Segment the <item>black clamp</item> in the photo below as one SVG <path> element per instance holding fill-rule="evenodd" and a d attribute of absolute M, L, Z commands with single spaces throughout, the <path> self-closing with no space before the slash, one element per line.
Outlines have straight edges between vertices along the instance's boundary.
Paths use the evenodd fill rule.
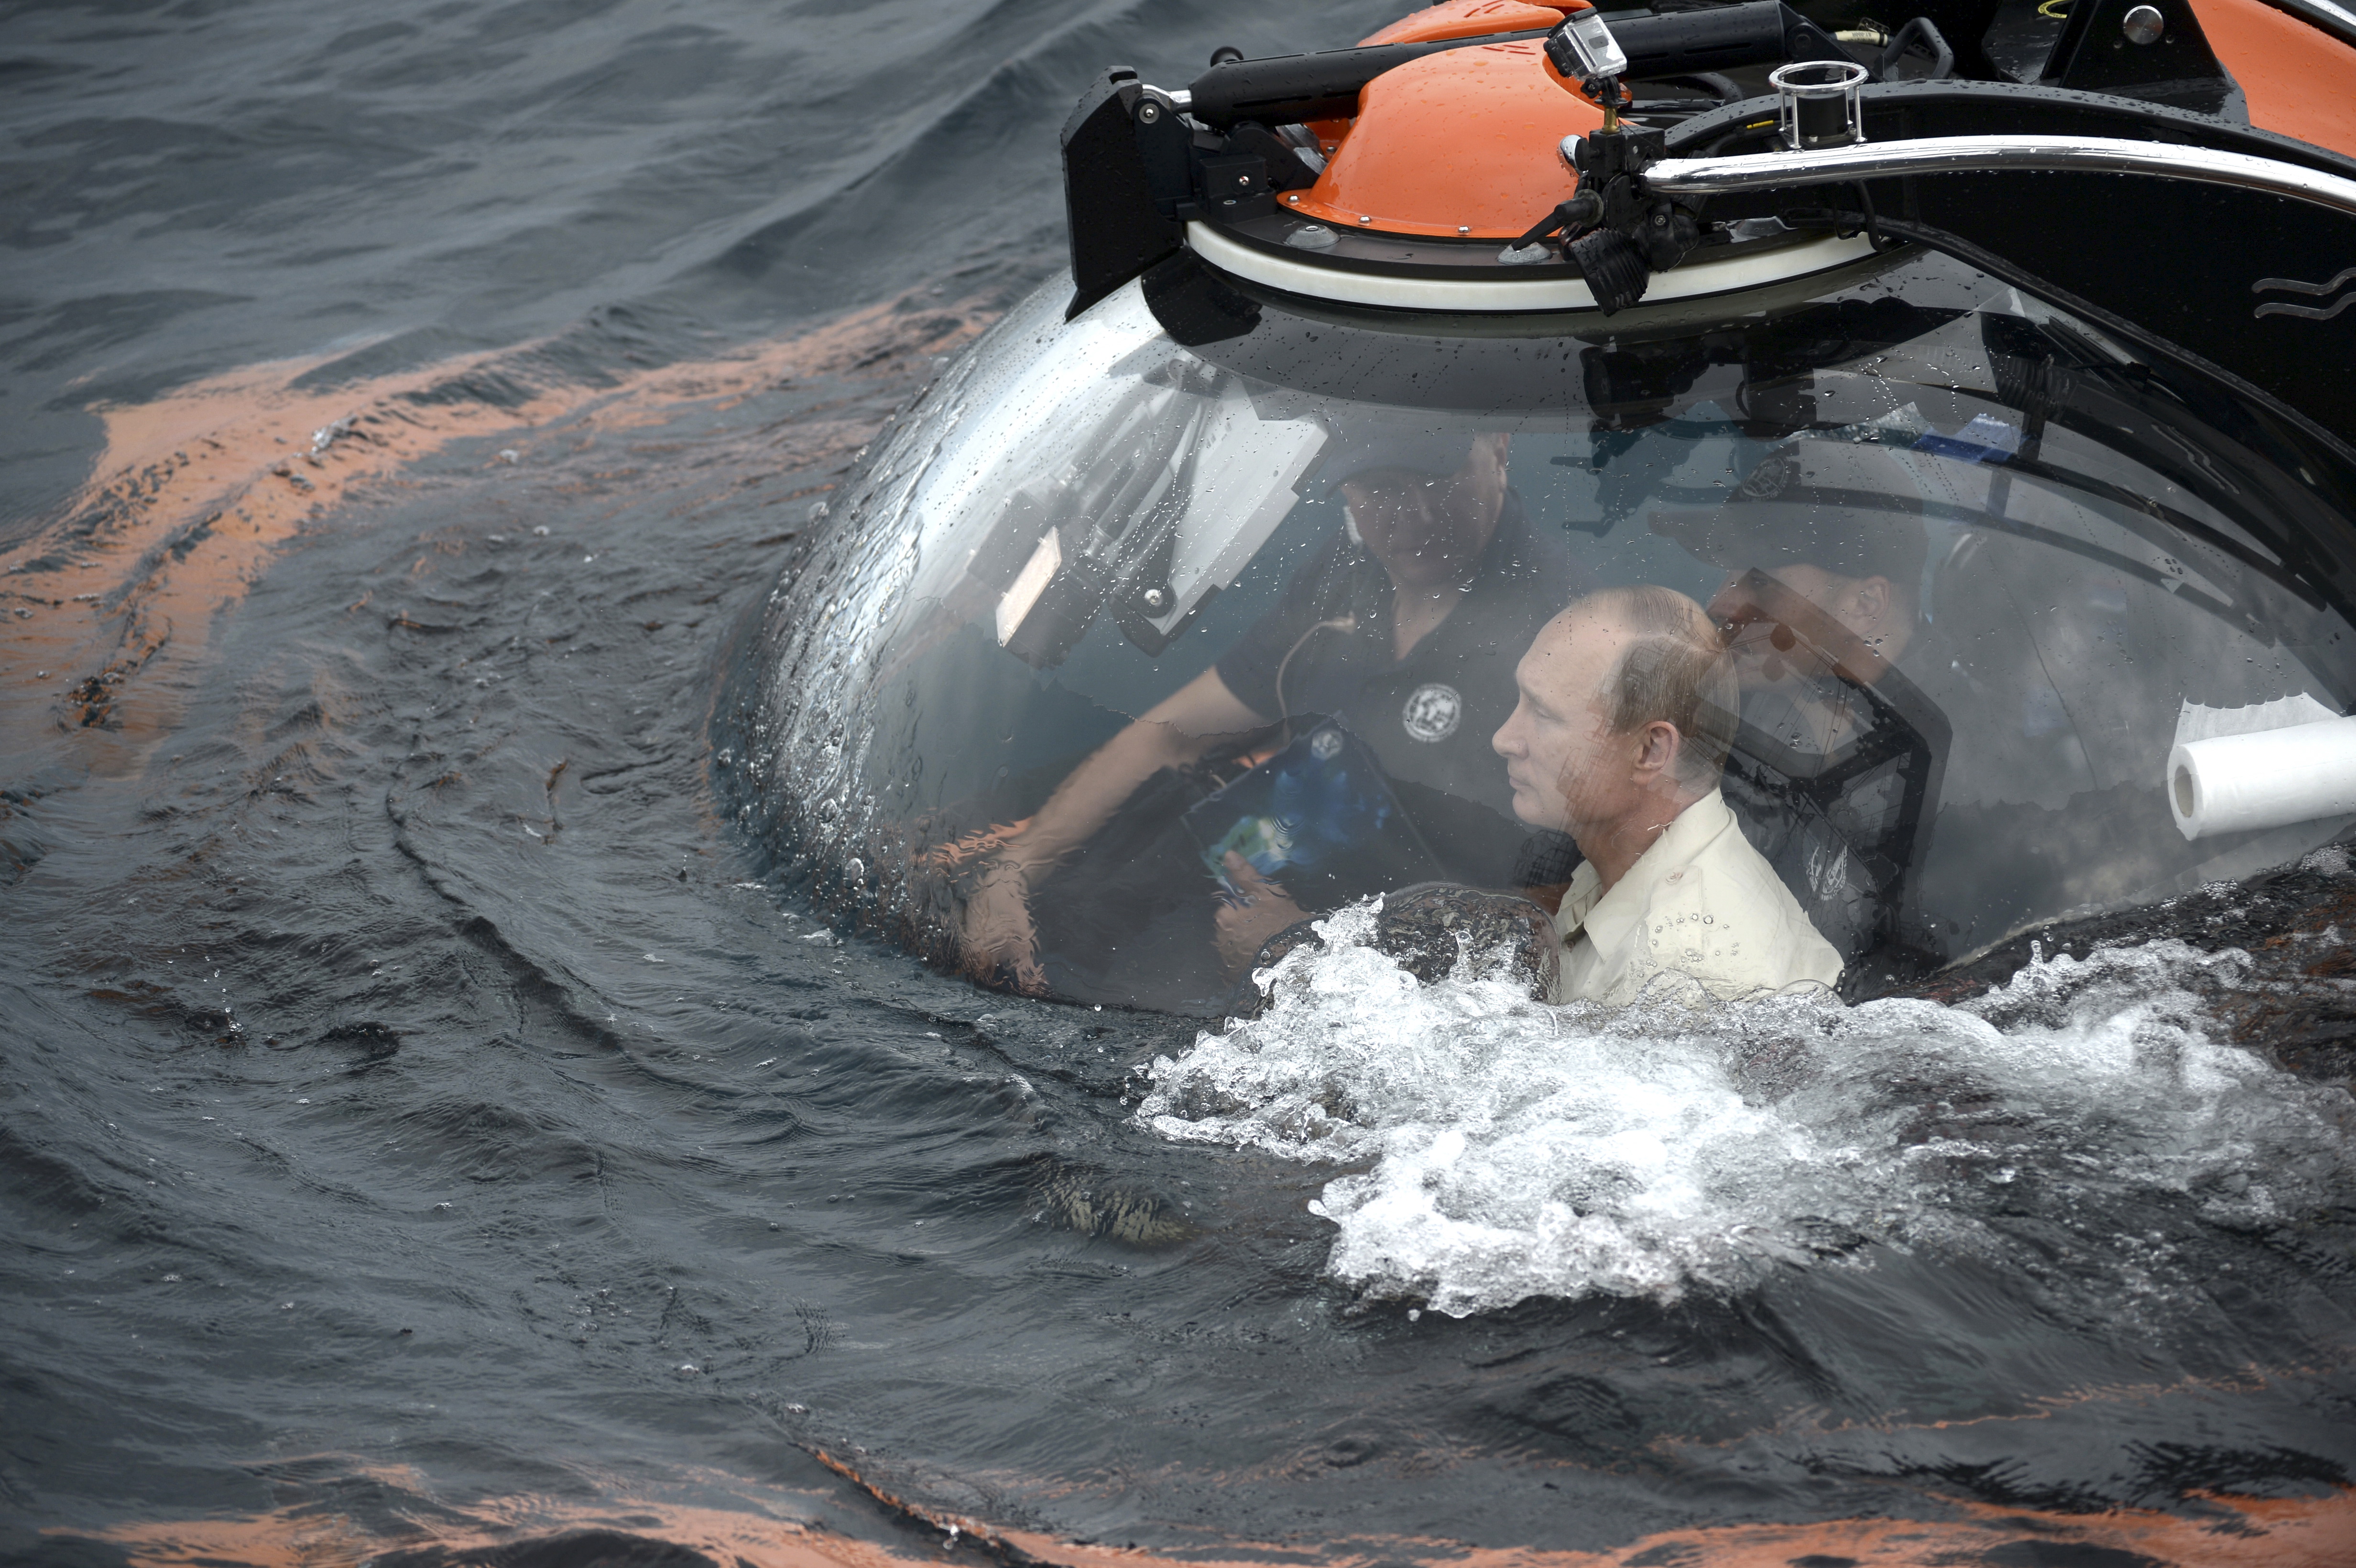
<path fill-rule="evenodd" d="M 1651 190 L 1642 172 L 1666 155 L 1664 131 L 1622 125 L 1577 139 L 1571 157 L 1580 177 L 1578 192 L 1549 213 L 1515 242 L 1524 247 L 1553 239 L 1566 259 L 1579 267 L 1601 311 L 1608 315 L 1640 302 L 1653 274 L 1676 265 L 1697 245 L 1701 236 L 1697 216 L 1689 208 Z"/>
<path fill-rule="evenodd" d="M 1293 140 L 1256 122 L 1239 122 L 1221 133 L 1189 122 L 1166 94 L 1147 88 L 1139 91 L 1131 109 L 1139 157 L 1159 213 L 1180 222 L 1208 216 L 1229 221 L 1264 216 L 1274 210 L 1277 194 L 1313 186 L 1323 162 L 1312 139 Z"/>

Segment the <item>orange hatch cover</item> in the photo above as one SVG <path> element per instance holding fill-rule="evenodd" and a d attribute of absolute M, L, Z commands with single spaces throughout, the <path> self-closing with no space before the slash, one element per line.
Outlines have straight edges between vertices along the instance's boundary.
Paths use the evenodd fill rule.
<path fill-rule="evenodd" d="M 1576 178 L 1557 150 L 1565 134 L 1590 134 L 1602 123 L 1600 109 L 1565 86 L 1546 63 L 1541 41 L 1536 39 L 1447 50 L 1408 62 L 1373 80 L 1361 92 L 1358 116 L 1316 184 L 1287 205 L 1292 210 L 1338 226 L 1417 235 L 1515 239 L 1574 191 Z M 1480 0 L 1505 8 L 1506 0 Z"/>
<path fill-rule="evenodd" d="M 2244 91 L 2251 121 L 2255 126 L 2356 157 L 2356 50 L 2314 26 L 2256 0 L 2195 0 L 2194 9 L 2211 48 Z"/>

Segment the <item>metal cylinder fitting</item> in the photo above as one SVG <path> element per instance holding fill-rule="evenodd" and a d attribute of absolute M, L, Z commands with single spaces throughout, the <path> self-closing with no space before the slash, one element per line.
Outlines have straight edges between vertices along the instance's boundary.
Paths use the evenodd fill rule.
<path fill-rule="evenodd" d="M 1846 61 L 1805 61 L 1786 65 L 1771 73 L 1768 80 L 1780 95 L 1780 131 L 1786 146 L 1795 151 L 1814 150 L 1864 142 L 1858 89 L 1870 74 L 1863 65 Z"/>

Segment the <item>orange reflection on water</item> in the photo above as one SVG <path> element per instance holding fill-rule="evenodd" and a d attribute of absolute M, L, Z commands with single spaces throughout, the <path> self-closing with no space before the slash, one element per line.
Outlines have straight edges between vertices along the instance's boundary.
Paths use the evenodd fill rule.
<path fill-rule="evenodd" d="M 500 1499 L 472 1509 L 462 1525 L 445 1510 L 408 1529 L 363 1529 L 348 1517 L 294 1508 L 252 1517 L 127 1523 L 86 1534 L 119 1546 L 137 1567 L 344 1568 L 394 1551 L 465 1552 L 597 1531 L 634 1538 L 650 1563 L 656 1541 L 688 1548 L 718 1563 L 759 1568 L 894 1568 L 918 1562 L 1059 1565 L 1063 1568 L 1258 1568 L 1312 1561 L 1342 1568 L 1383 1563 L 1449 1563 L 1450 1568 L 1965 1568 L 2083 1560 L 2147 1563 L 2170 1568 L 2346 1568 L 2356 1560 L 2356 1491 L 2299 1500 L 2206 1497 L 2201 1517 L 2133 1509 L 2086 1516 L 1951 1503 L 1939 1520 L 1860 1519 L 1806 1524 L 1735 1524 L 1658 1532 L 1609 1550 L 1472 1549 L 1444 1541 L 1342 1535 L 1320 1546 L 1210 1541 L 1182 1557 L 999 1529 L 903 1501 L 836 1466 L 889 1513 L 896 1514 L 917 1536 L 896 1551 L 777 1514 L 631 1499 L 593 1506 L 542 1496 Z"/>
<path fill-rule="evenodd" d="M 483 1552 L 509 1542 L 597 1531 L 686 1547 L 719 1564 L 744 1564 L 747 1568 L 897 1568 L 910 1560 L 868 1543 L 819 1531 L 795 1521 L 712 1509 L 629 1501 L 607 1509 L 578 1509 L 570 1517 L 553 1510 L 533 1510 L 537 1519 L 514 1530 L 436 1531 L 391 1536 L 363 1531 L 347 1517 L 316 1517 L 298 1509 L 243 1519 L 213 1519 L 133 1524 L 89 1533 L 120 1548 L 136 1568 L 354 1568 L 395 1551 Z"/>
<path fill-rule="evenodd" d="M 912 1560 L 865 1541 L 830 1531 L 805 1517 L 829 1499 L 809 1493 L 752 1486 L 731 1477 L 690 1474 L 700 1500 L 636 1496 L 609 1476 L 613 1495 L 595 1504 L 542 1494 L 504 1495 L 461 1507 L 437 1500 L 424 1477 L 405 1467 L 341 1464 L 324 1500 L 299 1502 L 259 1514 L 128 1522 L 92 1531 L 49 1530 L 51 1537 L 102 1541 L 118 1548 L 136 1568 L 354 1568 L 391 1553 L 417 1553 L 427 1562 L 491 1552 L 514 1543 L 589 1534 L 623 1538 L 614 1544 L 654 1557 L 653 1542 L 688 1548 L 720 1564 L 750 1568 L 898 1568 Z M 369 1495 L 365 1510 L 336 1498 L 356 1488 Z M 668 1568 L 681 1568 L 675 1556 L 662 1559 Z"/>
<path fill-rule="evenodd" d="M 2021 1568 L 2021 1564 L 2085 1561 L 2163 1568 L 2348 1568 L 2356 1563 L 2356 1490 L 2316 1499 L 2205 1499 L 2210 1516 L 2198 1519 L 2146 1509 L 2076 1515 L 1954 1503 L 1952 1517 L 1930 1521 L 1904 1519 L 1842 1520 L 1817 1523 L 1721 1525 L 1658 1532 L 1609 1550 L 1466 1549 L 1452 1542 L 1382 1538 L 1344 1538 L 1313 1553 L 1319 1562 L 1338 1565 L 1407 1562 L 1467 1568 Z M 1212 1551 L 1181 1559 L 1066 1542 L 1022 1531 L 1005 1531 L 1001 1538 L 1036 1559 L 1074 1568 L 1211 1568 L 1213 1563 L 1256 1568 L 1302 1561 L 1302 1549 L 1271 1546 Z"/>
<path fill-rule="evenodd" d="M 0 732 L 72 749 L 80 764 L 102 773 L 128 773 L 175 726 L 182 701 L 202 669 L 217 616 L 233 611 L 282 549 L 306 530 L 325 528 L 354 491 L 405 484 L 404 470 L 460 441 L 500 437 L 515 444 L 485 464 L 530 463 L 544 445 L 570 456 L 593 447 L 599 434 L 655 426 L 693 405 L 717 412 L 780 382 L 823 374 L 909 379 L 988 322 L 984 302 L 892 301 L 781 337 L 592 384 L 553 380 L 535 369 L 535 346 L 440 362 L 412 370 L 318 389 L 300 384 L 327 361 L 316 358 L 264 363 L 199 380 L 144 404 L 95 406 L 105 437 L 88 482 L 45 528 L 0 556 Z M 868 439 L 873 416 L 812 411 L 764 454 L 786 468 L 842 454 Z M 495 405 L 466 390 L 475 379 L 519 395 Z"/>

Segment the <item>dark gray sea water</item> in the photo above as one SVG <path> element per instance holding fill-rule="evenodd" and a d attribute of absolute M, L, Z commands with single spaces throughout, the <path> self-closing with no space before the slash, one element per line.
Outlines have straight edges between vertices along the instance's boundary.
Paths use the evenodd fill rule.
<path fill-rule="evenodd" d="M 1349 42 L 1396 14 L 1386 5 L 475 4 L 358 11 L 252 1 L 0 7 L 0 1560 L 28 1563 L 810 1563 L 1244 1561 L 1697 1563 L 2334 1563 L 2356 1561 L 2356 1236 L 2340 921 L 2356 889 L 2344 857 L 1988 971 L 1882 1013 L 1612 1032 L 1581 1074 L 1623 1136 L 1730 1155 L 1711 1190 L 1547 1292 L 1499 1287 L 1459 1316 L 1387 1290 L 1334 1219 L 1350 1151 L 1292 1147 L 1231 1100 L 1217 1136 L 1174 1136 L 1152 1115 L 1218 1098 L 1220 1045 L 1193 1023 L 990 996 L 822 924 L 729 823 L 745 787 L 714 760 L 759 601 L 884 418 L 1060 259 L 1055 129 L 1089 73 L 1116 60 L 1183 80 L 1222 43 L 1256 54 Z M 1489 1078 L 1343 1083 L 1395 1125 L 1448 1137 L 1562 1085 L 1543 1041 L 1471 990 L 1431 993 L 1402 1030 L 1490 1029 Z M 1331 1087 L 1313 1011 L 1269 1025 L 1269 1056 Z M 1502 1151 L 1462 1213 L 1505 1214 L 1545 1183 Z"/>

